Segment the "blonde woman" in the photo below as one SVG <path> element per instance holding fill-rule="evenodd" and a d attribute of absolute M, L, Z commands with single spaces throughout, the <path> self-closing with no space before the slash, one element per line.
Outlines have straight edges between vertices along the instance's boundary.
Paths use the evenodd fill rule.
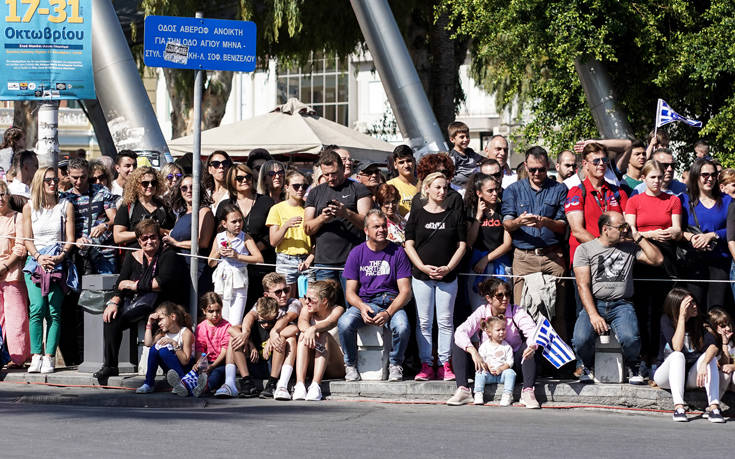
<path fill-rule="evenodd" d="M 60 201 L 58 195 L 59 180 L 56 169 L 52 167 L 40 168 L 35 174 L 31 184 L 31 200 L 23 207 L 23 226 L 27 239 L 24 244 L 31 257 L 27 260 L 24 270 L 24 276 L 30 302 L 30 337 L 32 358 L 28 373 L 52 373 L 55 368 L 55 355 L 59 340 L 61 323 L 61 308 L 64 298 L 63 283 L 64 275 L 57 277 L 51 274 L 63 269 L 62 265 L 71 249 L 75 231 L 73 206 L 66 200 Z M 45 353 L 43 347 L 43 324 L 45 318 L 47 326 Z M 52 276 L 48 284 L 44 280 L 44 276 Z"/>

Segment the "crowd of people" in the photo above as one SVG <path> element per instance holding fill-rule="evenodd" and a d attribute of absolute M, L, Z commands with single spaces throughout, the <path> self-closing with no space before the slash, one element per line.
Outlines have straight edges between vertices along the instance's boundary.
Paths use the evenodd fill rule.
<path fill-rule="evenodd" d="M 446 404 L 484 403 L 485 384 L 504 384 L 500 405 L 512 404 L 516 377 L 522 381 L 520 403 L 529 408 L 539 408 L 534 391 L 537 375 L 549 373 L 595 382 L 595 344 L 598 338 L 613 333 L 620 343 L 629 383 L 655 385 L 672 390 L 675 421 L 685 421 L 684 388 L 706 388 L 709 421 L 723 422 L 718 400 L 731 385 L 735 354 L 732 320 L 735 267 L 735 170 L 721 168 L 701 141 L 684 183 L 676 179 L 677 165 L 663 130 L 645 141 L 585 140 L 551 159 L 544 147 L 529 147 L 518 171 L 509 166 L 508 140 L 495 135 L 480 154 L 469 148 L 469 128 L 456 121 L 447 130 L 454 149 L 416 158 L 408 145 L 397 146 L 386 164 L 353 161 L 347 149 L 325 145 L 312 171 L 300 170 L 272 158 L 264 149 L 251 152 L 246 163 L 235 163 L 225 150 L 211 153 L 203 167 L 199 208 L 198 248 L 207 261 L 199 264 L 200 317 L 190 317 L 188 291 L 181 279 L 189 279 L 194 177 L 174 162 L 159 170 L 139 163 L 135 151 L 119 151 L 115 163 L 73 157 L 61 167 L 41 167 L 13 129 L 4 141 L 11 150 L 4 182 L 0 180 L 0 322 L 11 359 L 8 368 L 28 366 L 27 372 L 53 373 L 57 346 L 70 366 L 82 361 L 80 283 L 83 275 L 118 273 L 115 292 L 104 307 L 104 366 L 94 375 L 101 380 L 118 374 L 118 355 L 123 331 L 145 321 L 145 345 L 149 347 L 146 380 L 137 392 L 152 393 L 159 366 L 177 395 L 320 400 L 322 378 L 360 379 L 357 334 L 364 326 L 385 327 L 391 333 L 387 380 L 455 380 L 458 389 Z M 573 346 L 577 360 L 558 370 L 545 363 L 533 336 L 539 321 L 548 318 L 561 338 Z M 255 380 L 267 380 L 261 390 Z"/>

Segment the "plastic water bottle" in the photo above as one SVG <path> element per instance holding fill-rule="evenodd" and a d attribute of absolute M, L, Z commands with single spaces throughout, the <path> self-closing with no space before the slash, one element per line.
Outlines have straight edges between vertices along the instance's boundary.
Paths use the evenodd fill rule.
<path fill-rule="evenodd" d="M 201 353 L 201 355 L 198 364 L 198 368 L 199 374 L 203 372 L 207 369 L 209 365 L 206 353 Z"/>

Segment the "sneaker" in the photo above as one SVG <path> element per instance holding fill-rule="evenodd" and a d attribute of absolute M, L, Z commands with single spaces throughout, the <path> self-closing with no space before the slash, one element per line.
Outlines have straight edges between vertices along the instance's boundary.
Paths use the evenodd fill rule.
<path fill-rule="evenodd" d="M 198 398 L 204 393 L 206 392 L 208 385 L 207 386 L 208 380 L 208 373 L 202 371 L 202 374 L 198 375 L 197 383 L 193 389 L 192 388 L 192 393 L 193 397 Z"/>
<path fill-rule="evenodd" d="M 361 380 L 361 377 L 358 371 L 356 366 L 352 366 L 346 365 L 345 368 L 345 380 L 350 382 L 359 381 Z"/>
<path fill-rule="evenodd" d="M 435 374 L 432 366 L 426 363 L 422 363 L 420 372 L 415 376 L 415 381 L 428 381 L 434 379 Z"/>
<path fill-rule="evenodd" d="M 636 366 L 628 369 L 628 380 L 629 384 L 636 385 L 641 385 L 645 383 L 644 379 L 640 372 L 640 367 Z"/>
<path fill-rule="evenodd" d="M 447 400 L 446 404 L 450 406 L 459 406 L 474 402 L 472 394 L 468 388 L 464 387 L 458 387 L 454 395 Z"/>
<path fill-rule="evenodd" d="M 483 405 L 484 403 L 484 394 L 481 392 L 475 392 L 474 395 L 474 405 Z"/>
<path fill-rule="evenodd" d="M 511 405 L 513 400 L 513 394 L 509 392 L 504 392 L 502 395 L 500 402 L 500 406 L 506 407 Z"/>
<path fill-rule="evenodd" d="M 253 398 L 258 395 L 258 391 L 256 387 L 251 378 L 246 379 L 242 378 L 239 378 L 238 383 L 237 396 L 240 398 Z"/>
<path fill-rule="evenodd" d="M 305 400 L 310 401 L 317 401 L 322 400 L 322 392 L 319 384 L 312 382 L 308 389 L 308 391 L 306 395 Z"/>
<path fill-rule="evenodd" d="M 225 383 L 215 392 L 214 397 L 221 399 L 226 399 L 233 398 L 237 396 L 237 390 L 226 383 Z"/>
<path fill-rule="evenodd" d="M 526 408 L 533 409 L 539 409 L 540 405 L 536 399 L 535 395 L 534 388 L 524 388 L 521 393 L 520 401 Z"/>
<path fill-rule="evenodd" d="M 439 369 L 437 376 L 437 380 L 438 379 L 446 381 L 451 381 L 455 380 L 455 375 L 452 370 L 449 360 L 442 365 L 444 366 Z"/>
<path fill-rule="evenodd" d="M 674 412 L 672 417 L 674 422 L 688 422 L 688 418 L 687 418 L 685 410 L 683 408 L 679 407 L 680 408 L 676 408 Z"/>
<path fill-rule="evenodd" d="M 277 387 L 275 391 L 274 392 L 274 398 L 275 400 L 284 401 L 291 400 L 291 396 L 287 388 L 285 387 Z"/>
<path fill-rule="evenodd" d="M 148 394 L 154 392 L 154 391 L 153 387 L 152 387 L 146 383 L 145 383 L 136 389 L 136 394 Z"/>
<path fill-rule="evenodd" d="M 705 411 L 705 414 L 709 421 L 713 423 L 724 423 L 725 421 L 724 417 L 723 417 L 719 408 L 713 408 L 715 409 Z"/>
<path fill-rule="evenodd" d="M 42 356 L 41 363 L 40 373 L 45 374 L 53 373 L 55 369 L 55 357 L 46 356 Z"/>
<path fill-rule="evenodd" d="M 32 356 L 31 362 L 29 367 L 28 368 L 27 372 L 30 373 L 39 373 L 41 369 L 42 363 L 41 361 L 42 359 L 41 355 L 37 354 Z"/>
<path fill-rule="evenodd" d="M 266 385 L 263 391 L 260 392 L 259 397 L 259 398 L 264 399 L 269 399 L 273 398 L 276 387 L 277 381 L 275 380 L 269 380 Z"/>
<path fill-rule="evenodd" d="M 578 377 L 579 382 L 584 384 L 593 383 L 595 382 L 595 379 L 593 371 L 585 367 L 582 367 L 580 373 Z"/>
<path fill-rule="evenodd" d="M 172 369 L 167 372 L 166 376 L 168 384 L 171 385 L 173 393 L 181 397 L 187 397 L 189 394 L 189 392 L 185 385 L 181 381 L 179 374 L 174 370 Z"/>
<path fill-rule="evenodd" d="M 295 386 L 294 387 L 293 396 L 292 400 L 305 400 L 307 395 L 307 391 L 305 386 L 304 383 L 297 382 Z"/>
<path fill-rule="evenodd" d="M 390 364 L 389 367 L 389 374 L 388 381 L 394 382 L 403 380 L 403 367 L 400 365 Z"/>

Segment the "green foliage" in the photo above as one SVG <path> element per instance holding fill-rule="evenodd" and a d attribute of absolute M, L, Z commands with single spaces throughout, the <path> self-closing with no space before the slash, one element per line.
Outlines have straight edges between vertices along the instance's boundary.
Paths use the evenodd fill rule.
<path fill-rule="evenodd" d="M 693 143 L 700 136 L 710 141 L 716 154 L 729 161 L 727 153 L 735 148 L 735 5 L 732 0 L 471 0 L 441 0 L 437 12 L 448 12 L 455 35 L 472 39 L 472 75 L 487 91 L 496 92 L 499 106 L 507 106 L 517 100 L 532 114 L 533 120 L 524 128 L 523 135 L 530 139 L 541 138 L 555 150 L 568 148 L 577 140 L 598 135 L 574 66 L 575 59 L 592 57 L 606 64 L 619 103 L 626 113 L 636 136 L 642 138 L 653 129 L 656 100 L 662 98 L 681 114 L 703 120 L 704 128 L 700 130 L 679 124 L 666 126 L 675 145 L 683 152 L 690 151 Z"/>

